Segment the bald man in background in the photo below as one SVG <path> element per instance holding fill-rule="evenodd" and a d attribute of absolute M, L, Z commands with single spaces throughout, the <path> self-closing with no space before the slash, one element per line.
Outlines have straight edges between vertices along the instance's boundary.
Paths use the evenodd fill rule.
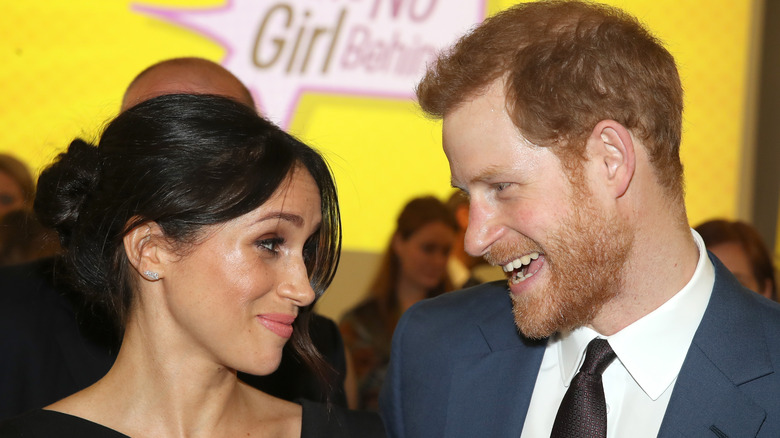
<path fill-rule="evenodd" d="M 229 71 L 220 65 L 206 59 L 191 57 L 164 60 L 149 67 L 137 75 L 129 85 L 124 95 L 120 112 L 144 101 L 162 95 L 182 93 L 187 94 L 214 94 L 230 98 L 255 109 L 255 103 L 251 94 L 245 85 Z"/>
<path fill-rule="evenodd" d="M 0 268 L 0 385 L 0 420 L 49 404 L 87 387 L 105 375 L 113 363 L 120 345 L 120 336 L 105 312 L 85 302 L 77 291 L 73 291 L 63 282 L 60 261 L 55 258 L 47 258 L 29 264 Z M 270 376 L 255 376 L 239 373 L 241 379 L 271 395 L 288 400 L 305 398 L 316 401 L 330 401 L 345 406 L 344 383 L 346 364 L 343 342 L 335 322 L 312 313 L 310 332 L 314 344 L 334 370 L 331 385 L 323 384 L 296 356 L 291 348 L 285 348 L 279 368 Z M 208 60 L 190 57 L 166 60 L 150 66 L 134 78 L 125 92 L 120 111 L 157 96 L 177 93 L 222 95 L 254 108 L 253 96 L 241 81 L 220 65 Z"/>

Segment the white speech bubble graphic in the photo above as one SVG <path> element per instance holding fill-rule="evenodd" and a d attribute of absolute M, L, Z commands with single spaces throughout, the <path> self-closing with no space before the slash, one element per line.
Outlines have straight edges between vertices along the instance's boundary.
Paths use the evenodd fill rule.
<path fill-rule="evenodd" d="M 436 52 L 451 45 L 456 39 L 484 18 L 485 0 L 461 0 L 457 2 L 442 0 L 294 0 L 280 1 L 254 0 L 228 0 L 222 7 L 190 9 L 133 5 L 133 10 L 193 29 L 220 44 L 227 50 L 222 63 L 250 88 L 264 114 L 283 127 L 287 127 L 302 93 L 311 92 L 404 99 L 413 98 L 413 89 Z"/>

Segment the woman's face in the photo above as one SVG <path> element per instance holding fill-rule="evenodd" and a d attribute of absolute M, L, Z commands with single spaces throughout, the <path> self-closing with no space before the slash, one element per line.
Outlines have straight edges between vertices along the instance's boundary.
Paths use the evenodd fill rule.
<path fill-rule="evenodd" d="M 0 217 L 11 211 L 12 211 L 22 208 L 24 201 L 22 190 L 15 180 L 4 172 L 0 172 Z"/>
<path fill-rule="evenodd" d="M 307 241 L 318 231 L 321 221 L 321 200 L 317 186 L 307 170 L 296 169 L 289 180 L 283 183 L 267 202 L 253 211 L 223 224 L 209 227 L 205 239 L 177 259 L 172 257 L 161 278 L 166 293 L 168 310 L 184 351 L 179 352 L 190 357 L 196 354 L 226 367 L 258 375 L 269 374 L 277 368 L 281 359 L 282 348 L 292 334 L 292 323 L 301 308 L 312 303 L 316 296 L 310 285 L 303 252 L 310 250 Z"/>
<path fill-rule="evenodd" d="M 443 281 L 446 271 L 447 262 L 455 237 L 455 231 L 450 227 L 442 222 L 432 222 L 422 227 L 405 239 L 398 237 L 394 238 L 394 250 L 399 259 L 401 279 L 426 289 L 434 288 Z"/>

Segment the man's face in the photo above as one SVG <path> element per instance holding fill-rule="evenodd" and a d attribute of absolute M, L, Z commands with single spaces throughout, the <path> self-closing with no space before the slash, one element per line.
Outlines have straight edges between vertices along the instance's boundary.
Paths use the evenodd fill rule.
<path fill-rule="evenodd" d="M 557 156 L 549 148 L 534 146 L 521 136 L 505 110 L 505 98 L 501 85 L 494 85 L 486 93 L 466 102 L 445 116 L 443 128 L 444 149 L 450 164 L 453 184 L 469 193 L 471 200 L 465 248 L 472 256 L 483 256 L 491 264 L 505 266 L 512 298 L 516 325 L 528 337 L 539 338 L 590 323 L 604 304 L 621 290 L 621 273 L 633 240 L 633 229 L 591 196 L 584 166 L 577 177 L 569 178 Z"/>

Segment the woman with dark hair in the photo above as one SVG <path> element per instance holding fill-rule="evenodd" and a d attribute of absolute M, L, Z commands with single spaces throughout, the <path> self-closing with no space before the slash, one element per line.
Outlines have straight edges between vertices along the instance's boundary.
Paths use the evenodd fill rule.
<path fill-rule="evenodd" d="M 324 376 L 324 365 L 307 335 L 306 324 L 311 305 L 332 280 L 339 257 L 341 237 L 336 191 L 329 169 L 319 154 L 242 105 L 217 96 L 172 95 L 155 98 L 125 111 L 107 126 L 96 147 L 76 139 L 40 177 L 35 209 L 44 224 L 58 230 L 72 286 L 112 313 L 123 335 L 117 359 L 106 376 L 88 388 L 47 407 L 13 419 L 0 426 L 0 436 L 66 437 L 181 436 L 374 436 L 383 434 L 378 418 L 306 402 L 296 404 L 271 397 L 236 379 L 237 370 L 259 375 L 271 373 L 278 366 L 284 345 L 290 341 L 301 357 Z"/>
<path fill-rule="evenodd" d="M 749 224 L 741 221 L 731 221 L 723 219 L 715 219 L 700 224 L 695 229 L 701 236 L 708 250 L 714 254 L 737 278 L 744 286 L 772 300 L 777 300 L 777 288 L 775 278 L 775 270 L 770 253 L 757 230 Z"/>
<path fill-rule="evenodd" d="M 446 267 L 458 227 L 456 220 L 444 203 L 431 196 L 412 199 L 403 209 L 397 220 L 397 227 L 385 252 L 377 274 L 374 279 L 367 299 L 345 314 L 341 321 L 340 326 L 347 350 L 351 356 L 357 388 L 357 405 L 358 409 L 377 410 L 379 394 L 390 355 L 390 346 L 393 332 L 402 313 L 418 301 L 436 296 L 453 289 Z"/>

